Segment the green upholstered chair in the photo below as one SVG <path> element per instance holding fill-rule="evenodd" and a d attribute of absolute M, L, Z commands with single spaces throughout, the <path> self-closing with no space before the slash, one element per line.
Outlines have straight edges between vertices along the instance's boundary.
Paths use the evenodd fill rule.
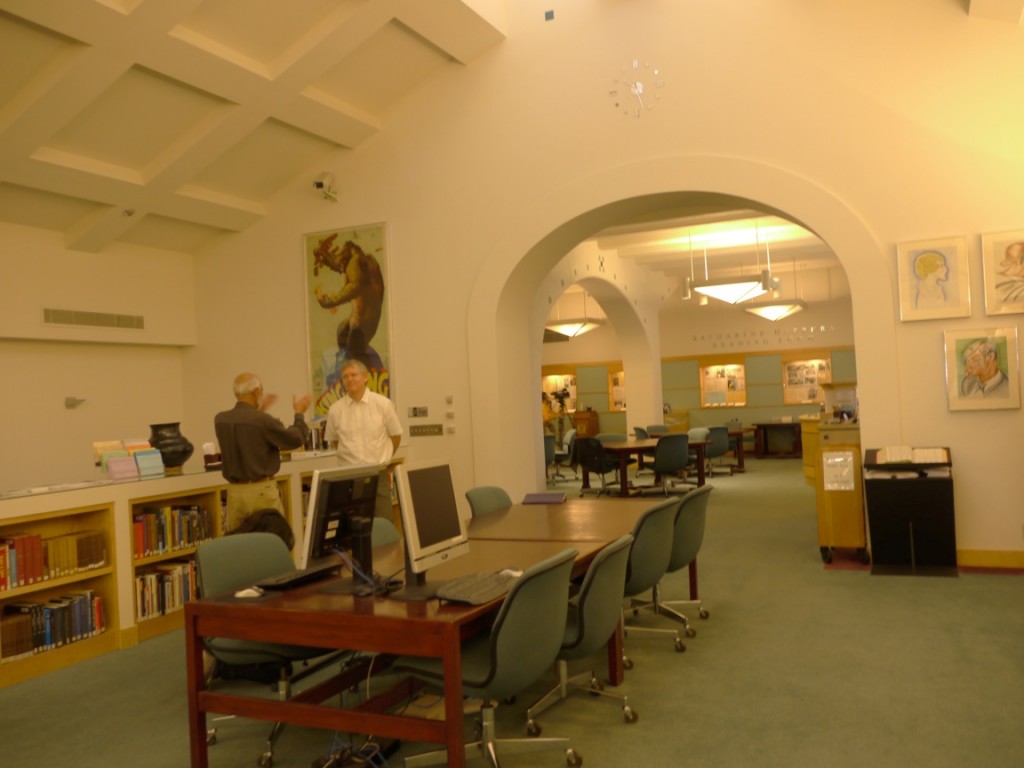
<path fill-rule="evenodd" d="M 591 669 L 571 677 L 568 673 L 568 662 L 589 657 L 606 645 L 615 630 L 620 618 L 630 547 L 633 541 L 632 534 L 625 534 L 599 551 L 591 563 L 578 591 L 570 601 L 564 636 L 556 665 L 557 685 L 527 710 L 528 733 L 540 733 L 535 718 L 556 703 L 565 699 L 573 689 L 616 699 L 621 702 L 624 719 L 628 723 L 636 722 L 637 716 L 626 696 L 607 692 Z"/>
<path fill-rule="evenodd" d="M 469 638 L 462 643 L 462 680 L 464 694 L 484 699 L 481 709 L 481 739 L 467 746 L 467 751 L 476 750 L 496 768 L 498 752 L 532 752 L 557 748 L 564 749 L 570 765 L 579 765 L 581 761 L 566 739 L 551 738 L 499 739 L 495 736 L 494 702 L 511 697 L 534 683 L 554 664 L 564 638 L 570 575 L 577 550 L 570 548 L 529 568 L 513 583 L 500 608 L 490 631 Z M 442 659 L 402 656 L 393 662 L 394 671 L 410 674 L 431 686 L 443 688 L 444 668 Z M 406 756 L 406 767 L 447 763 L 446 750 Z"/>
<path fill-rule="evenodd" d="M 670 497 L 644 513 L 635 523 L 632 533 L 634 541 L 630 549 L 628 573 L 623 595 L 629 601 L 656 586 L 667 571 L 670 560 L 673 541 L 673 530 L 680 499 L 676 497 Z M 674 643 L 677 651 L 685 651 L 685 644 L 677 631 Z M 645 629 L 627 625 L 623 614 L 623 625 L 627 634 Z M 622 661 L 626 669 L 632 668 L 632 661 L 625 655 Z"/>
<path fill-rule="evenodd" d="M 705 531 L 708 503 L 713 486 L 705 485 L 690 491 L 681 497 L 673 528 L 671 553 L 665 575 L 671 574 L 688 567 L 695 561 L 702 545 Z M 694 637 L 697 631 L 691 626 L 687 616 L 673 606 L 692 606 L 697 608 L 699 617 L 706 620 L 710 614 L 699 599 L 662 601 L 660 581 L 651 588 L 651 599 L 647 601 L 634 599 L 630 602 L 635 612 L 645 609 L 670 617 L 682 623 L 687 637 Z M 674 632 L 675 630 L 656 628 L 644 628 L 639 631 L 663 632 Z"/>
<path fill-rule="evenodd" d="M 288 548 L 279 536 L 264 532 L 234 534 L 207 541 L 200 545 L 196 553 L 198 589 L 201 596 L 230 595 L 261 580 L 295 570 L 295 566 Z M 337 650 L 228 638 L 206 638 L 206 650 L 216 659 L 224 677 L 244 678 L 258 672 L 254 679 L 265 683 L 265 677 L 276 676 L 279 698 L 290 698 L 293 683 L 333 661 L 337 654 Z M 258 760 L 260 766 L 272 766 L 273 749 L 285 723 L 274 723 L 264 751 Z M 297 675 L 292 665 L 299 662 L 305 663 L 319 658 L 322 662 L 305 668 Z M 207 731 L 207 743 L 216 743 L 216 728 Z"/>
<path fill-rule="evenodd" d="M 641 494 L 656 493 L 666 496 L 670 495 L 674 486 L 683 483 L 683 474 L 690 462 L 688 434 L 683 433 L 663 435 L 659 440 L 655 450 L 653 463 L 649 466 L 653 468 L 655 479 L 654 484 L 643 486 L 634 486 Z"/>
<path fill-rule="evenodd" d="M 498 511 L 509 509 L 512 505 L 512 501 L 508 494 L 503 488 L 496 486 L 479 486 L 467 490 L 465 495 L 470 505 L 472 517 L 476 517 Z"/>

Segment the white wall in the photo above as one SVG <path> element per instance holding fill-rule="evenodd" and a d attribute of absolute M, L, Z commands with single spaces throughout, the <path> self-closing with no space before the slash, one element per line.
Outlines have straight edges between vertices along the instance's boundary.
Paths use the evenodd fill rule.
<path fill-rule="evenodd" d="M 865 444 L 944 444 L 953 447 L 959 548 L 1022 552 L 1024 474 L 1011 469 L 1023 423 L 1021 410 L 951 414 L 946 407 L 941 331 L 991 326 L 982 309 L 979 233 L 1022 227 L 1020 104 L 1011 85 L 1024 80 L 1024 32 L 1017 26 L 969 18 L 960 3 L 925 0 L 802 3 L 750 2 L 738 13 L 733 4 L 686 0 L 565 4 L 548 23 L 540 0 L 506 3 L 508 39 L 468 68 L 457 67 L 410 97 L 387 117 L 386 129 L 358 151 L 341 153 L 329 165 L 342 191 L 337 206 L 315 197 L 304 180 L 275 201 L 270 219 L 195 260 L 197 343 L 184 354 L 182 386 L 186 422 L 203 426 L 230 400 L 229 381 L 240 369 L 256 369 L 282 396 L 306 388 L 300 237 L 303 232 L 383 221 L 388 224 L 396 399 L 401 413 L 412 404 L 443 410 L 445 395 L 453 394 L 457 432 L 444 437 L 407 439 L 410 454 L 445 454 L 455 461 L 459 483 L 501 478 L 514 496 L 541 483 L 536 435 L 536 391 L 541 355 L 536 306 L 539 288 L 559 261 L 589 234 L 639 214 L 684 214 L 705 192 L 732 195 L 781 211 L 812 229 L 836 252 L 850 283 Z M 899 323 L 894 248 L 898 242 L 956 234 L 969 237 L 974 308 L 970 319 Z M 615 112 L 609 96 L 614 80 L 633 57 L 659 65 L 664 82 L 656 108 L 638 119 Z M 33 390 L 10 393 L 25 409 L 15 420 L 23 436 L 39 403 Z M 628 306 L 646 289 L 613 281 Z"/>

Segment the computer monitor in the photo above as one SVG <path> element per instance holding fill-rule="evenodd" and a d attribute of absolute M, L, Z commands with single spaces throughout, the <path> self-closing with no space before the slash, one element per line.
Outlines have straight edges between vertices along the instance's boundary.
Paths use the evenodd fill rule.
<path fill-rule="evenodd" d="M 469 542 L 466 523 L 460 514 L 456 501 L 450 466 L 444 461 L 429 462 L 398 465 L 394 472 L 405 539 L 406 559 L 406 589 L 392 596 L 402 599 L 428 599 L 434 595 L 433 590 L 426 582 L 426 571 L 430 568 L 469 552 Z"/>
<path fill-rule="evenodd" d="M 371 525 L 375 512 L 377 485 L 382 467 L 374 465 L 314 470 L 310 494 L 299 567 L 304 569 L 329 559 L 336 550 L 352 550 L 352 519 L 359 517 L 368 519 Z"/>

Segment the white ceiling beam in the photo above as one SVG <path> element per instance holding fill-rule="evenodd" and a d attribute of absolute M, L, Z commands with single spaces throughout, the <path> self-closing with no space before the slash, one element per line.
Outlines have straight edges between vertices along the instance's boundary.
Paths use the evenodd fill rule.
<path fill-rule="evenodd" d="M 1024 0 L 970 0 L 969 7 L 969 15 L 973 17 L 985 18 L 1000 21 L 1014 23 L 1020 25 L 1024 16 Z"/>

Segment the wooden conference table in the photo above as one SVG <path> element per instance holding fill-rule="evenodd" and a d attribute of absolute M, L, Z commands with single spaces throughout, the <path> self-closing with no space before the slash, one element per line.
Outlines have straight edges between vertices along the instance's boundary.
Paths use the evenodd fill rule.
<path fill-rule="evenodd" d="M 655 449 L 659 439 L 665 435 L 660 434 L 654 437 L 642 439 L 633 438 L 620 441 L 609 441 L 601 443 L 606 452 L 617 455 L 619 460 L 619 497 L 626 497 L 630 495 L 628 476 L 629 459 L 632 455 L 641 456 L 648 455 Z M 693 450 L 697 474 L 697 486 L 703 486 L 706 481 L 706 451 L 709 441 L 689 441 L 689 448 Z M 743 436 L 753 430 L 747 428 L 729 430 L 729 436 L 734 439 L 736 464 L 733 471 L 745 472 Z M 589 473 L 584 467 L 583 470 L 581 488 L 590 488 Z"/>
<path fill-rule="evenodd" d="M 478 632 L 487 631 L 501 600 L 480 606 L 445 605 L 436 600 L 416 602 L 328 593 L 330 582 L 320 582 L 254 599 L 214 596 L 185 604 L 185 623 L 191 764 L 195 768 L 208 768 L 205 713 L 209 712 L 401 739 L 441 743 L 448 749 L 448 766 L 465 765 L 460 641 Z M 410 698 L 417 684 L 406 681 L 374 696 L 355 708 L 325 707 L 321 703 L 360 681 L 368 672 L 365 667 L 348 670 L 284 701 L 239 695 L 206 689 L 202 659 L 203 637 L 220 637 L 441 658 L 444 664 L 445 721 L 435 721 L 390 712 Z M 511 510 L 472 521 L 470 553 L 428 571 L 428 580 L 443 580 L 468 573 L 506 567 L 526 568 L 571 546 L 578 551 L 573 575 L 583 574 L 597 550 L 631 529 L 641 514 L 660 500 L 573 499 L 557 505 L 515 505 Z M 400 570 L 404 562 L 403 546 L 399 543 L 374 549 L 374 569 L 386 575 Z M 621 665 L 621 635 L 616 660 Z"/>

